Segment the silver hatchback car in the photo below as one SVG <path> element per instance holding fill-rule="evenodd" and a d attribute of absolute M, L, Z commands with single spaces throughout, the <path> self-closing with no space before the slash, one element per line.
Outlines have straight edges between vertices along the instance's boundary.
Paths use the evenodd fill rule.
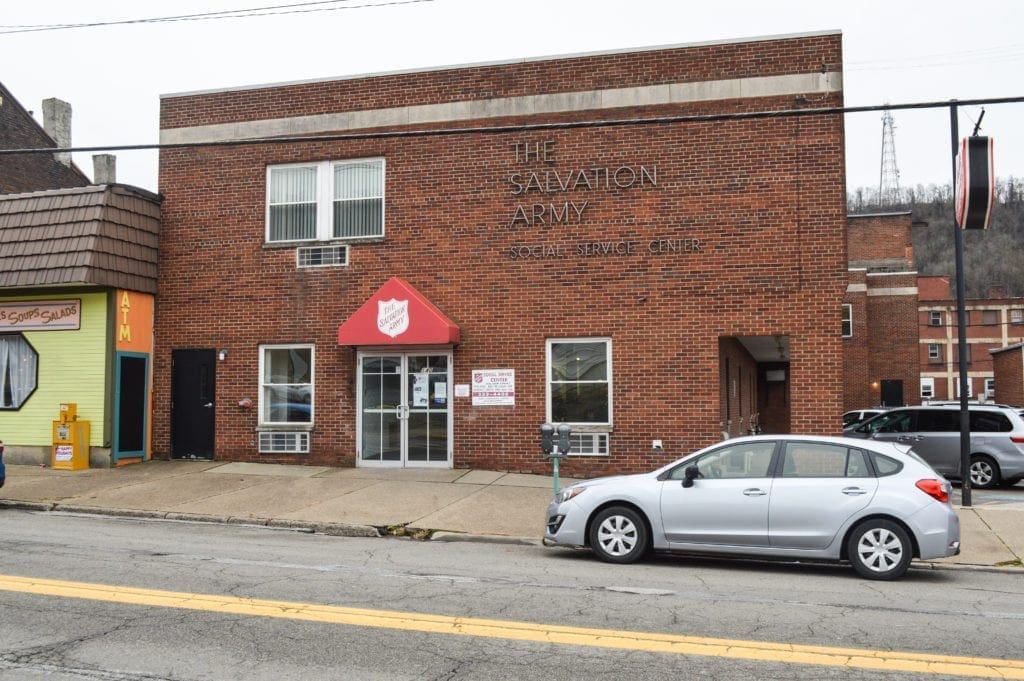
<path fill-rule="evenodd" d="M 915 556 L 926 560 L 959 554 L 959 520 L 949 501 L 950 484 L 915 455 L 894 444 L 835 437 L 779 435 L 734 438 L 699 451 L 652 472 L 583 481 L 560 490 L 548 507 L 545 544 L 589 548 L 602 560 L 619 563 L 635 562 L 652 549 L 692 553 L 758 556 L 839 561 L 847 559 L 861 576 L 871 579 L 895 579 L 904 574 Z"/>

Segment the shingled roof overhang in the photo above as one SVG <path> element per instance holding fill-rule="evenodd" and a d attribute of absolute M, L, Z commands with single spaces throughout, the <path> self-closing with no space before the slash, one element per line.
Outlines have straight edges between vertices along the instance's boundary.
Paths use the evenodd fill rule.
<path fill-rule="evenodd" d="M 153 293 L 157 290 L 158 243 L 161 217 L 159 196 L 138 188 L 121 185 L 92 185 L 84 187 L 0 195 L 0 293 L 6 289 L 45 286 L 86 284 Z"/>

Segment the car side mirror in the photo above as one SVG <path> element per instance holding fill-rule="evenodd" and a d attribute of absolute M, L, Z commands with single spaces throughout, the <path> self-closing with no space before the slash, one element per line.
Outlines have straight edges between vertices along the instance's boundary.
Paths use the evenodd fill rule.
<path fill-rule="evenodd" d="M 693 487 L 694 479 L 700 476 L 699 468 L 695 465 L 689 465 L 684 470 L 684 478 L 681 485 L 685 488 Z"/>

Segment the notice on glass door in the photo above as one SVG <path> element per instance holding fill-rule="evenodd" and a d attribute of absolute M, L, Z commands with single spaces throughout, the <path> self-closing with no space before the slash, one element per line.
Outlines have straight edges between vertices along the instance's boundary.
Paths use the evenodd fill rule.
<path fill-rule="evenodd" d="M 493 369 L 491 370 L 472 370 L 472 406 L 515 406 L 515 382 L 514 369 Z"/>
<path fill-rule="evenodd" d="M 430 375 L 425 373 L 413 374 L 412 399 L 412 405 L 415 407 L 424 407 L 428 405 L 429 397 L 429 381 Z"/>

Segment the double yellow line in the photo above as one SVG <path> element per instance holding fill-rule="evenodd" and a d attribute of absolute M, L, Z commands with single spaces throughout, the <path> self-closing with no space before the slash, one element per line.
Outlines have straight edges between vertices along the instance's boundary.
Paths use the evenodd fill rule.
<path fill-rule="evenodd" d="M 343 607 L 205 594 L 197 594 L 86 583 L 0 575 L 0 590 L 13 592 L 144 606 L 197 610 L 257 617 L 270 617 L 355 626 L 555 644 L 723 658 L 876 670 L 890 672 L 912 672 L 981 678 L 1024 679 L 1024 660 L 950 656 L 861 649 L 851 649 L 587 628 Z"/>

